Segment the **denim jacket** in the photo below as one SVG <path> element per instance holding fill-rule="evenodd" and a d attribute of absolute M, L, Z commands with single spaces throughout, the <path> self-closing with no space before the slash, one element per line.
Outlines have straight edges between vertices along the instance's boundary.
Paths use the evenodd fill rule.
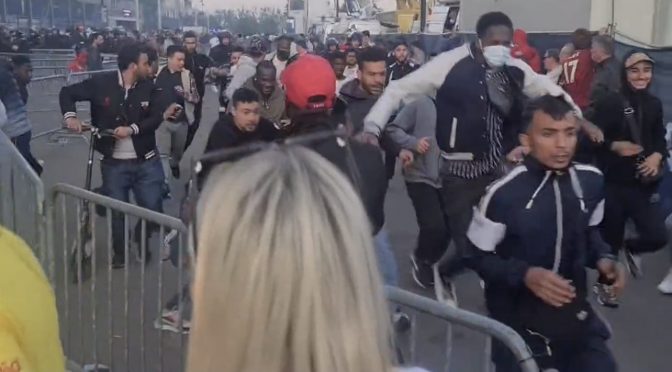
<path fill-rule="evenodd" d="M 21 97 L 18 85 L 8 67 L 0 66 L 0 100 L 5 107 L 7 119 L 6 122 L 0 122 L 0 128 L 8 137 L 13 138 L 17 137 L 30 131 L 32 127 L 28 118 L 27 109 L 25 104 Z"/>

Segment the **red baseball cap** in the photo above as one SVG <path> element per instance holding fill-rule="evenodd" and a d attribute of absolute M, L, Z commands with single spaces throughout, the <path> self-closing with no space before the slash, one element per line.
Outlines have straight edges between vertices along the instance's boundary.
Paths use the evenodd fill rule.
<path fill-rule="evenodd" d="M 295 61 L 290 63 L 281 75 L 281 81 L 285 89 L 286 101 L 303 110 L 320 111 L 332 108 L 334 104 L 336 96 L 336 77 L 331 65 L 327 60 L 318 56 L 308 54 L 300 57 Z"/>

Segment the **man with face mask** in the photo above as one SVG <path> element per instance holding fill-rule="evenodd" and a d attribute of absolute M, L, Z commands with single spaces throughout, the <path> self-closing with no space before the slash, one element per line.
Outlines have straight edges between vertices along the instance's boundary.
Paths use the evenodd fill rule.
<path fill-rule="evenodd" d="M 389 85 L 365 119 L 363 140 L 375 144 L 391 116 L 399 110 L 403 102 L 412 96 L 427 95 L 436 97 L 437 118 L 436 139 L 444 160 L 441 171 L 446 214 L 451 235 L 455 242 L 457 254 L 438 267 L 435 262 L 417 262 L 420 271 L 434 270 L 436 296 L 446 304 L 455 305 L 455 292 L 450 279 L 464 269 L 463 258 L 467 253 L 466 231 L 472 216 L 472 208 L 484 193 L 486 186 L 500 174 L 507 152 L 511 161 L 520 161 L 525 149 L 516 145 L 522 96 L 536 97 L 548 94 L 563 98 L 575 108 L 577 117 L 581 118 L 581 111 L 564 91 L 544 76 L 536 73 L 522 61 L 511 57 L 513 26 L 509 17 L 502 12 L 492 12 L 483 15 L 476 25 L 478 40 L 439 55 L 414 73 Z M 602 140 L 602 134 L 593 124 L 585 125 L 591 129 L 595 140 Z"/>
<path fill-rule="evenodd" d="M 276 44 L 276 52 L 273 54 L 266 55 L 266 59 L 272 62 L 276 69 L 276 79 L 279 83 L 282 72 L 286 68 L 288 60 L 294 55 L 297 54 L 296 47 L 293 42 L 292 38 L 286 35 L 281 35 L 275 40 Z"/>
<path fill-rule="evenodd" d="M 276 124 L 284 117 L 285 109 L 285 97 L 284 93 L 276 81 L 276 70 L 274 65 L 269 61 L 262 61 L 257 65 L 255 75 L 246 82 L 242 87 L 256 92 L 259 97 L 260 111 L 260 116 Z"/>

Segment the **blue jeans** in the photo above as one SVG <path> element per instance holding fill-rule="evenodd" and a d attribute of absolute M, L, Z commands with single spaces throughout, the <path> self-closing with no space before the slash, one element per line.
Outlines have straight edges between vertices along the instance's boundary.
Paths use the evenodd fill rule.
<path fill-rule="evenodd" d="M 106 196 L 128 203 L 130 199 L 130 191 L 132 191 L 138 206 L 162 213 L 163 209 L 162 200 L 162 186 L 165 178 L 159 155 L 145 161 L 140 159 L 122 160 L 107 158 L 101 162 L 101 169 L 103 181 L 103 189 Z M 125 257 L 124 244 L 124 218 L 122 213 L 113 212 L 112 220 L 113 249 L 116 257 Z M 139 221 L 135 228 L 135 240 L 139 245 L 141 237 L 141 225 Z M 147 237 L 151 236 L 151 231 L 156 230 L 156 226 L 147 223 Z"/>
<path fill-rule="evenodd" d="M 398 270 L 396 259 L 392 251 L 388 233 L 383 227 L 378 234 L 374 236 L 374 242 L 377 260 L 383 279 L 383 284 L 391 286 L 398 286 L 399 279 Z"/>
<path fill-rule="evenodd" d="M 29 131 L 16 137 L 12 138 L 12 141 L 15 145 L 20 154 L 22 155 L 37 174 L 38 176 L 42 174 L 43 169 L 42 167 L 33 156 L 31 152 L 30 144 L 32 137 L 32 133 L 33 132 Z"/>

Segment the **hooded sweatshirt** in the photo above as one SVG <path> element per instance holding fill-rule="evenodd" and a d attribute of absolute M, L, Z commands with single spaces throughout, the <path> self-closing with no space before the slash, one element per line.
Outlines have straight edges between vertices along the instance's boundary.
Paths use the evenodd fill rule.
<path fill-rule="evenodd" d="M 525 31 L 521 29 L 516 29 L 514 32 L 513 41 L 515 45 L 511 51 L 513 57 L 521 59 L 527 63 L 535 72 L 539 73 L 542 71 L 541 66 L 541 59 L 536 49 L 529 45 L 527 35 Z"/>
<path fill-rule="evenodd" d="M 353 124 L 354 133 L 360 133 L 363 129 L 364 123 L 364 119 L 376 102 L 379 96 L 375 96 L 370 94 L 360 87 L 360 79 L 354 79 L 343 85 L 340 91 L 339 100 L 346 104 L 346 118 Z"/>
<path fill-rule="evenodd" d="M 253 90 L 260 96 L 261 116 L 266 119 L 274 123 L 279 123 L 281 119 L 283 119 L 285 112 L 285 95 L 281 88 L 276 84 L 274 91 L 268 99 L 265 99 L 263 95 L 254 84 L 254 77 L 249 78 L 242 87 Z"/>
<path fill-rule="evenodd" d="M 603 130 L 605 137 L 605 143 L 598 156 L 599 165 L 603 172 L 607 183 L 614 183 L 624 185 L 640 185 L 639 180 L 635 177 L 637 173 L 637 165 L 639 156 L 623 157 L 610 150 L 611 144 L 615 141 L 629 141 L 635 143 L 624 113 L 627 106 L 631 107 L 634 111 L 632 115 L 640 129 L 643 151 L 641 156 L 647 157 L 655 152 L 661 153 L 664 162 L 668 153 L 666 145 L 662 103 L 659 98 L 650 93 L 648 89 L 639 91 L 633 90 L 627 81 L 625 68 L 621 65 L 621 91 L 608 93 L 605 97 L 596 103 L 593 118 L 593 122 Z"/>
<path fill-rule="evenodd" d="M 256 67 L 258 63 L 251 57 L 247 55 L 240 56 L 240 58 L 236 69 L 229 84 L 226 89 L 225 94 L 229 101 L 232 101 L 233 95 L 235 91 L 243 86 L 247 80 L 254 76 L 256 72 Z"/>

